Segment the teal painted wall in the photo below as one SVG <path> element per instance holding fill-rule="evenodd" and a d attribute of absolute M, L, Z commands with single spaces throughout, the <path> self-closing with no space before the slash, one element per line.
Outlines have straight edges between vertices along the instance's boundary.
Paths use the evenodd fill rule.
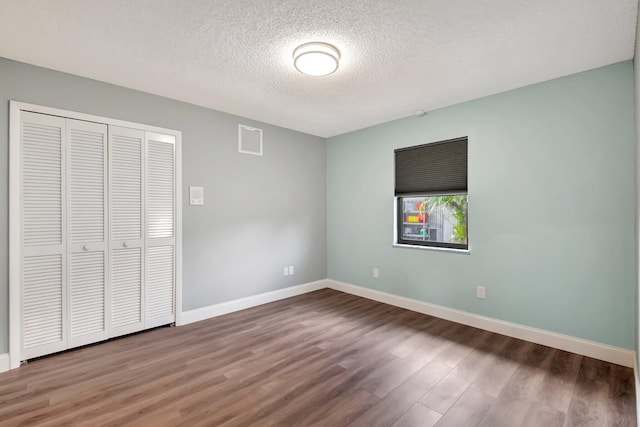
<path fill-rule="evenodd" d="M 629 61 L 429 112 L 425 117 L 411 117 L 328 139 L 327 144 L 327 202 L 328 278 L 491 317 L 625 348 L 634 349 L 635 288 L 634 79 L 633 63 Z M 394 149 L 468 135 L 469 139 L 469 254 L 393 247 Z M 487 300 L 475 298 L 475 286 L 486 285 Z M 372 278 L 372 267 L 380 268 L 380 279 Z"/>

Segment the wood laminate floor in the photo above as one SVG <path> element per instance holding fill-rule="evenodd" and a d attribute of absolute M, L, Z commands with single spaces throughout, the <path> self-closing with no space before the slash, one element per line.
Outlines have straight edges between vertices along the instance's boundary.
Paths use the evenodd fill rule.
<path fill-rule="evenodd" d="M 0 426 L 34 425 L 55 426 L 81 425 L 192 426 L 427 426 L 482 427 L 635 426 L 635 394 L 632 369 L 488 332 L 326 289 L 182 327 L 158 329 L 33 361 L 18 369 L 0 374 Z"/>

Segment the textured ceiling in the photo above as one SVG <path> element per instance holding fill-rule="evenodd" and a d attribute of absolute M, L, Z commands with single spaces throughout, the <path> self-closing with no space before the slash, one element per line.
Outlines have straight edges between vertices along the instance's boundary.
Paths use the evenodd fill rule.
<path fill-rule="evenodd" d="M 417 109 L 429 110 L 633 58 L 638 0 L 177 0 L 0 0 L 0 56 L 160 95 L 317 135 L 328 137 L 410 115 Z M 323 41 L 336 45 L 343 53 L 339 71 L 327 77 L 306 77 L 293 69 L 291 53 L 297 45 L 310 41 Z"/>

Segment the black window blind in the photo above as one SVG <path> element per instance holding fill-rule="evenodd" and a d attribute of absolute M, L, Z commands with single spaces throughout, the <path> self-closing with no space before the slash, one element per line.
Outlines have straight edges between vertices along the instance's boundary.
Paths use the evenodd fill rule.
<path fill-rule="evenodd" d="M 399 149 L 395 150 L 395 194 L 398 196 L 416 194 L 439 194 L 467 192 L 467 137 Z"/>

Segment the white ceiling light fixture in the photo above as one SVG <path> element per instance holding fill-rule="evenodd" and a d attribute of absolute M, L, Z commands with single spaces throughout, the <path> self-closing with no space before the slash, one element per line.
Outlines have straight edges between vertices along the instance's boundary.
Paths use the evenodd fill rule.
<path fill-rule="evenodd" d="M 311 42 L 300 45 L 293 51 L 294 64 L 295 68 L 302 73 L 311 76 L 325 76 L 333 73 L 338 69 L 340 57 L 340 53 L 338 49 L 332 45 L 320 42 Z"/>

